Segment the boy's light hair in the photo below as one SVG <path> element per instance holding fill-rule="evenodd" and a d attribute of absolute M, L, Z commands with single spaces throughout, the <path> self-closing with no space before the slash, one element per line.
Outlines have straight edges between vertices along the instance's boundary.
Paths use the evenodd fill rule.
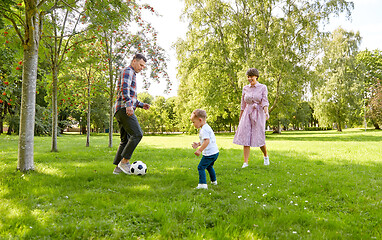
<path fill-rule="evenodd" d="M 192 118 L 195 117 L 199 118 L 206 119 L 207 117 L 206 111 L 201 109 L 197 109 L 193 111 L 192 114 Z"/>

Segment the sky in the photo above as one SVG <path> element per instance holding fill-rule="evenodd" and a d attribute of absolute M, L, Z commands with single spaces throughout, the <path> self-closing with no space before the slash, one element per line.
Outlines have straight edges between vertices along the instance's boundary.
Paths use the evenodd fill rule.
<path fill-rule="evenodd" d="M 159 17 L 148 15 L 148 19 L 158 32 L 158 44 L 167 51 L 167 55 L 169 59 L 167 72 L 173 84 L 171 94 L 164 94 L 165 86 L 165 81 L 161 84 L 152 84 L 148 91 L 152 96 L 163 96 L 167 98 L 172 96 L 176 96 L 179 83 L 176 75 L 177 71 L 176 69 L 177 65 L 176 52 L 172 45 L 180 38 L 185 38 L 188 24 L 180 19 L 184 4 L 183 0 L 145 0 L 145 2 L 151 5 L 161 16 Z M 362 39 L 360 50 L 371 50 L 378 49 L 382 50 L 382 0 L 353 0 L 354 4 L 354 8 L 352 12 L 351 20 L 347 20 L 344 14 L 339 17 L 333 17 L 328 25 L 323 29 L 326 31 L 332 31 L 340 26 L 344 29 L 348 31 L 360 32 Z M 138 85 L 138 92 L 144 91 Z"/>

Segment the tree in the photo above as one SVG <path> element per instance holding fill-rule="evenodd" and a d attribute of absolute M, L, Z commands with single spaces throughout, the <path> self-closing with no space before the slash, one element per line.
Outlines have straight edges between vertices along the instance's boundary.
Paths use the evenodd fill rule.
<path fill-rule="evenodd" d="M 224 1 L 220 0 L 186 0 L 184 13 L 190 22 L 187 38 L 176 43 L 179 63 L 180 86 L 178 93 L 182 100 L 181 109 L 187 117 L 194 107 L 203 107 L 209 112 L 212 121 L 221 117 L 225 119 L 231 118 L 234 125 L 238 123 L 241 89 L 246 84 L 245 73 L 249 67 L 257 67 L 260 71 L 260 82 L 267 85 L 269 96 L 271 113 L 278 107 L 280 102 L 294 101 L 298 102 L 302 100 L 305 89 L 309 82 L 309 69 L 316 55 L 318 42 L 324 34 L 320 30 L 320 24 L 327 22 L 332 14 L 337 14 L 345 10 L 349 15 L 353 4 L 341 0 L 331 1 L 315 1 L 249 0 Z M 279 112 L 284 111 L 280 107 Z"/>
<path fill-rule="evenodd" d="M 357 70 L 360 76 L 364 81 L 364 105 L 366 109 L 364 115 L 365 113 L 365 121 L 367 116 L 369 117 L 373 124 L 376 129 L 380 129 L 380 123 L 382 119 L 380 115 L 381 104 L 380 102 L 382 74 L 382 53 L 380 50 L 368 51 L 370 50 L 365 50 L 358 53 L 356 58 L 357 62 Z"/>
<path fill-rule="evenodd" d="M 373 123 L 376 129 L 380 129 L 379 125 L 382 125 L 382 84 L 380 80 L 379 83 L 373 86 L 372 95 L 368 104 L 369 116 L 373 121 Z"/>
<path fill-rule="evenodd" d="M 33 152 L 34 144 L 35 106 L 36 88 L 39 43 L 42 32 L 42 23 L 44 14 L 43 7 L 47 7 L 47 1 L 43 0 L 24 0 L 24 4 L 20 3 L 16 4 L 13 0 L 5 0 L 0 3 L 0 14 L 12 24 L 20 39 L 24 51 L 23 56 L 22 93 L 20 115 L 20 125 L 18 151 L 18 158 L 17 169 L 24 171 L 34 170 L 34 156 Z M 24 13 L 24 19 L 21 17 Z"/>
<path fill-rule="evenodd" d="M 17 41 L 17 37 L 16 33 L 10 25 L 1 27 L 1 20 L 0 23 L 0 34 L 5 37 L 0 38 L 0 133 L 3 133 L 3 128 L 5 119 L 12 119 L 12 124 L 8 124 L 8 135 L 14 130 L 18 129 L 18 122 L 15 127 L 14 124 L 15 120 L 19 120 L 18 114 L 20 103 L 19 99 L 21 98 L 21 86 L 22 60 L 22 51 Z"/>
<path fill-rule="evenodd" d="M 97 43 L 90 42 L 92 43 L 85 44 L 81 46 L 77 46 L 76 49 L 67 61 L 70 62 L 73 67 L 69 70 L 70 75 L 75 77 L 75 79 L 79 79 L 84 91 L 86 88 L 86 93 L 84 93 L 82 97 L 87 103 L 86 111 L 87 115 L 87 136 L 86 147 L 90 146 L 91 119 L 91 109 L 93 98 L 98 92 L 102 94 L 106 90 L 102 87 L 106 85 L 105 83 L 102 71 L 102 65 L 99 60 L 101 46 Z M 98 85 L 98 90 L 102 89 L 103 91 L 95 91 Z M 81 53 L 87 53 L 86 55 Z M 82 86 L 85 85 L 86 87 Z"/>
<path fill-rule="evenodd" d="M 320 77 L 322 81 L 322 85 L 314 92 L 312 100 L 314 111 L 314 116 L 318 119 L 319 123 L 327 126 L 335 122 L 338 131 L 342 131 L 345 123 L 351 124 L 355 122 L 359 122 L 361 115 L 361 103 L 363 96 L 359 89 L 362 89 L 362 83 L 359 79 L 356 71 L 355 73 L 356 65 L 355 57 L 361 40 L 359 33 L 347 32 L 343 29 L 339 28 L 330 36 L 324 44 L 324 55 L 321 63 L 317 68 L 317 73 Z"/>
<path fill-rule="evenodd" d="M 46 19 L 47 25 L 43 40 L 45 52 L 49 60 L 51 70 L 52 82 L 51 92 L 52 120 L 52 141 L 51 152 L 58 152 L 57 144 L 58 122 L 58 108 L 57 104 L 58 98 L 58 77 L 62 66 L 65 62 L 65 55 L 79 43 L 71 41 L 74 36 L 87 30 L 82 24 L 80 20 L 84 14 L 80 12 L 81 6 L 77 0 L 72 3 L 68 2 L 59 8 L 52 9 L 49 13 L 49 21 Z"/>
<path fill-rule="evenodd" d="M 144 20 L 142 16 L 142 11 L 147 11 L 151 13 L 156 14 L 155 10 L 150 6 L 146 4 L 140 4 L 136 1 L 131 1 L 125 2 L 116 0 L 114 1 L 93 1 L 89 1 L 87 5 L 89 20 L 93 27 L 92 33 L 96 39 L 102 46 L 102 54 L 100 54 L 102 61 L 105 65 L 103 70 L 108 74 L 109 114 L 109 147 L 112 147 L 113 119 L 114 113 L 115 89 L 117 77 L 123 66 L 130 64 L 131 56 L 137 52 L 141 52 L 146 55 L 150 63 L 147 71 L 143 71 L 145 88 L 149 88 L 151 81 L 159 83 L 161 78 L 165 79 L 167 83 L 167 90 L 172 86 L 166 70 L 166 62 L 164 50 L 157 43 L 157 33 L 150 23 Z"/>

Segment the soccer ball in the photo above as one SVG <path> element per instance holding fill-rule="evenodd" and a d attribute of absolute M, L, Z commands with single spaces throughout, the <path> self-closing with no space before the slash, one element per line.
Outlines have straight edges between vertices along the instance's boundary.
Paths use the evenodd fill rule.
<path fill-rule="evenodd" d="M 136 161 L 131 165 L 130 170 L 131 174 L 138 175 L 145 175 L 147 171 L 147 167 L 146 164 L 141 161 Z"/>

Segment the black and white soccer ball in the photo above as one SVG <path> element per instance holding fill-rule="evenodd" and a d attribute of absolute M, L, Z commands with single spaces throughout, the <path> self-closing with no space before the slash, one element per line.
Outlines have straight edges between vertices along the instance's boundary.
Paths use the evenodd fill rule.
<path fill-rule="evenodd" d="M 131 174 L 138 175 L 145 175 L 147 172 L 147 168 L 146 164 L 141 161 L 135 161 L 134 163 L 133 161 L 133 165 L 132 163 L 130 169 Z"/>

